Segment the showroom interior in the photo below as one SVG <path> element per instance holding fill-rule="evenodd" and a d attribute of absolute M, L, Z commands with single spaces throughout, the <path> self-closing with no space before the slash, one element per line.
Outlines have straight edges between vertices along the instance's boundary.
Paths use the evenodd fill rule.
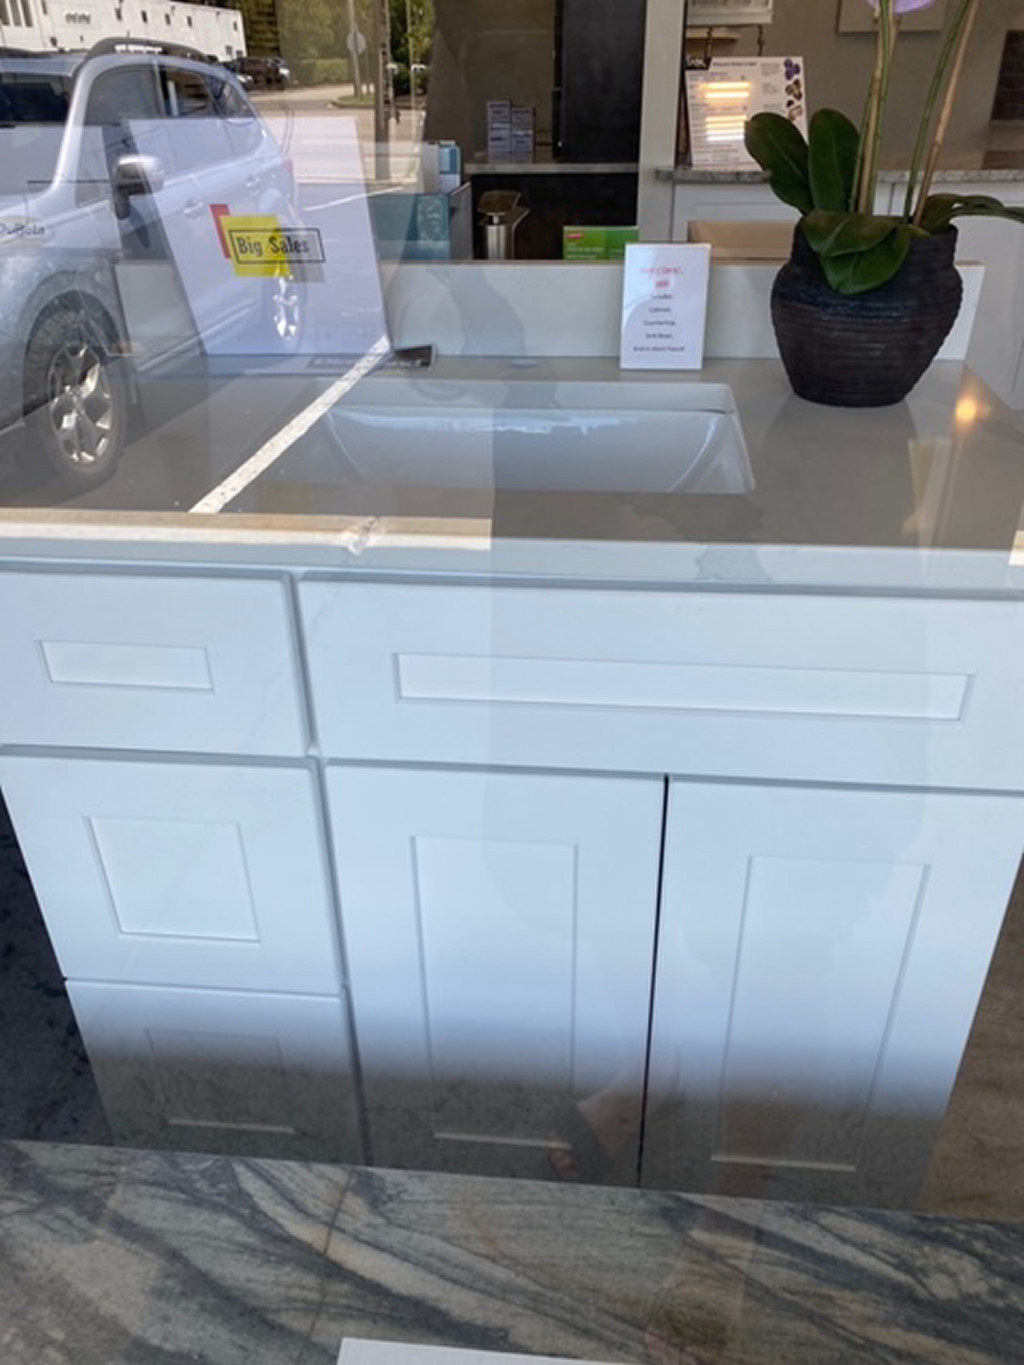
<path fill-rule="evenodd" d="M 1013 1360 L 1024 1319 L 1017 1264 L 1024 1245 L 1024 720 L 1024 0 L 925 0 L 893 18 L 892 75 L 868 212 L 894 226 L 917 171 L 917 112 L 966 25 L 934 192 L 957 202 L 958 313 L 905 397 L 876 406 L 806 399 L 781 358 L 774 299 L 803 216 L 744 150 L 746 119 L 770 106 L 804 131 L 825 108 L 858 125 L 882 45 L 871 0 L 252 0 L 238 6 L 117 7 L 124 38 L 97 44 L 99 0 L 31 57 L 25 10 L 0 2 L 0 84 L 19 183 L 0 183 L 0 277 L 15 415 L 0 431 L 0 1348 L 5 1363 L 328 1362 L 396 1345 L 658 1365 Z M 657 362 L 639 341 L 628 292 L 659 272 L 643 303 L 668 316 L 665 274 L 687 279 L 697 309 L 656 325 L 686 330 L 687 359 Z M 248 53 L 273 55 L 287 76 L 250 84 L 231 68 L 241 16 Z M 748 103 L 723 142 L 707 129 L 717 78 Z"/>

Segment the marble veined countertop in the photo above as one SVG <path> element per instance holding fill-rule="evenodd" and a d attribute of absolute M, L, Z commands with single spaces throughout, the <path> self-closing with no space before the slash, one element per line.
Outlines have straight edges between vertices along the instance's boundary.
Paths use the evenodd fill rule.
<path fill-rule="evenodd" d="M 0 1145 L 0 1360 L 15 1365 L 333 1365 L 343 1336 L 652 1365 L 982 1365 L 1020 1361 L 1024 1330 L 1024 1225 L 541 1183 L 45 1144 L 5 1143 Z"/>

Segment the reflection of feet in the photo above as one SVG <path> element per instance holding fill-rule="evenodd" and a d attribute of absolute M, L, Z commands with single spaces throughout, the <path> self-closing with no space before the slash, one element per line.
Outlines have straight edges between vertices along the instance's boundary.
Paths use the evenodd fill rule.
<path fill-rule="evenodd" d="M 548 1149 L 548 1160 L 551 1171 L 557 1180 L 568 1182 L 602 1183 L 607 1171 L 608 1155 L 594 1130 L 584 1118 L 577 1106 L 573 1106 L 566 1113 L 562 1122 L 560 1137 L 564 1140 Z"/>
<path fill-rule="evenodd" d="M 549 1167 L 555 1179 L 562 1182 L 577 1182 L 581 1180 L 575 1156 L 571 1148 L 558 1146 L 551 1146 L 547 1154 Z"/>
<path fill-rule="evenodd" d="M 699 1349 L 692 1349 L 685 1345 L 671 1343 L 659 1332 L 653 1328 L 649 1328 L 645 1336 L 645 1346 L 648 1357 L 656 1365 L 715 1365 L 723 1359 L 719 1353 L 707 1354 Z"/>

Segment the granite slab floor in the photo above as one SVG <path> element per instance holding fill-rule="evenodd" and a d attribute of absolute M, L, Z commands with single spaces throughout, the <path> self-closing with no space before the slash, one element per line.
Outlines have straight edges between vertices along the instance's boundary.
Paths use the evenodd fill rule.
<path fill-rule="evenodd" d="M 651 1365 L 1017 1365 L 1024 1336 L 1024 1225 L 599 1187 L 62 1145 L 0 1143 L 0 1361 L 12 1365 L 334 1365 L 342 1337 Z"/>
<path fill-rule="evenodd" d="M 0 801 L 0 1139 L 108 1144 L 111 1139 L 87 1061 L 6 811 Z M 921 1203 L 922 1210 L 964 1217 L 1024 1220 L 1024 870 L 1017 883 Z"/>
<path fill-rule="evenodd" d="M 109 1143 L 109 1131 L 53 951 L 5 808 L 0 799 L 0 1138 L 21 1138 L 53 1141 Z"/>

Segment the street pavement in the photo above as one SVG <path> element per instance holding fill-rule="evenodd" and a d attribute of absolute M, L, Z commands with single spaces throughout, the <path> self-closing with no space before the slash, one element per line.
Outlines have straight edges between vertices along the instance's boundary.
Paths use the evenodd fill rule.
<path fill-rule="evenodd" d="M 398 108 L 399 119 L 389 121 L 387 142 L 384 149 L 377 148 L 373 105 L 337 105 L 334 101 L 353 97 L 352 85 L 326 85 L 314 87 L 292 87 L 285 91 L 256 92 L 250 97 L 293 162 L 299 183 L 328 183 L 345 177 L 339 170 L 331 139 L 331 123 L 340 118 L 354 123 L 362 152 L 364 171 L 368 184 L 374 187 L 415 184 L 419 168 L 419 152 L 425 110 L 422 103 Z M 382 151 L 386 152 L 386 174 L 381 174 Z"/>
<path fill-rule="evenodd" d="M 150 380 L 144 387 L 144 416 L 116 474 L 99 489 L 77 496 L 43 482 L 44 471 L 21 471 L 11 463 L 14 437 L 0 437 L 0 506 L 36 507 L 50 505 L 120 509 L 187 510 L 279 433 L 331 380 L 301 373 L 259 376 L 206 374 L 201 364 L 192 374 Z M 340 307 L 373 317 L 375 271 L 363 270 L 361 279 L 342 276 L 356 237 L 366 260 L 374 256 L 363 196 L 416 187 L 423 109 L 402 108 L 400 120 L 389 125 L 387 177 L 377 176 L 383 159 L 375 143 L 373 107 L 339 107 L 332 102 L 351 93 L 351 86 L 299 87 L 282 92 L 257 92 L 252 99 L 294 165 L 304 223 L 322 233 L 326 257 L 322 281 L 308 290 L 306 328 L 314 350 L 328 354 L 341 348 L 335 323 Z M 329 486 L 337 461 L 337 449 L 319 422 L 289 452 L 289 460 L 312 461 L 319 484 Z M 285 498 L 285 486 L 276 474 L 247 493 L 249 507 L 262 496 Z M 353 128 L 359 149 L 354 156 Z"/>

